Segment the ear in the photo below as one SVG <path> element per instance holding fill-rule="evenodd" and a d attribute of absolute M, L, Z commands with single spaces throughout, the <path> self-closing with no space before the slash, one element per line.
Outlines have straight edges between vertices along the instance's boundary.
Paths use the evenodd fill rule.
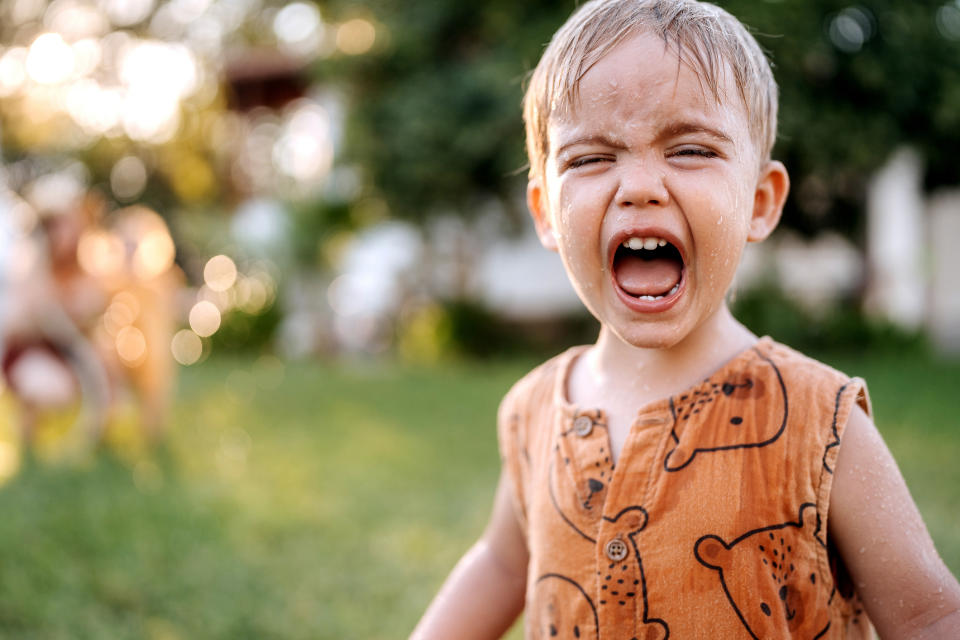
<path fill-rule="evenodd" d="M 558 251 L 558 243 L 548 209 L 545 189 L 541 178 L 534 177 L 529 180 L 527 190 L 527 204 L 535 225 L 538 237 L 545 248 L 552 251 Z"/>
<path fill-rule="evenodd" d="M 754 207 L 747 240 L 751 242 L 758 242 L 766 239 L 778 224 L 789 189 L 789 176 L 786 169 L 780 161 L 769 161 L 761 170 L 755 193 Z"/>
<path fill-rule="evenodd" d="M 714 535 L 705 535 L 696 542 L 694 550 L 695 556 L 700 563 L 709 568 L 717 570 L 722 570 L 728 563 L 730 551 L 722 539 Z"/>

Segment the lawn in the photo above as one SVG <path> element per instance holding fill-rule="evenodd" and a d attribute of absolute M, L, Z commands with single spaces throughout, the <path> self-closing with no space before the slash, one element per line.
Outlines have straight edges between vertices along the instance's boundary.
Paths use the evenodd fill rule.
<path fill-rule="evenodd" d="M 167 446 L 148 455 L 129 445 L 78 467 L 30 462 L 0 490 L 0 638 L 146 638 L 152 640 L 207 638 L 404 638 L 446 573 L 483 526 L 498 470 L 493 416 L 500 396 L 532 362 L 462 363 L 433 368 L 374 365 L 282 364 L 270 358 L 258 360 L 216 359 L 183 371 Z M 960 572 L 960 396 L 956 394 L 960 365 L 918 356 L 827 356 L 823 359 L 869 380 L 878 423 L 898 459 L 939 548 L 954 573 Z"/>

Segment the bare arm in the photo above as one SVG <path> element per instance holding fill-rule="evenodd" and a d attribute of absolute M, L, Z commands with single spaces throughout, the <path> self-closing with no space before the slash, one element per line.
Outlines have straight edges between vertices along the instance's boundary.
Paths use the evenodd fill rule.
<path fill-rule="evenodd" d="M 449 639 L 468 640 L 494 639 L 502 636 L 523 609 L 528 555 L 525 541 L 515 514 L 512 491 L 506 473 L 501 473 L 490 521 L 483 535 L 463 557 L 453 570 L 412 634 L 411 640 Z"/>
<path fill-rule="evenodd" d="M 935 550 L 934 545 L 894 460 L 873 423 L 859 407 L 855 407 L 845 431 L 837 465 L 829 513 L 829 532 L 854 580 L 869 615 L 881 637 L 885 639 L 960 639 L 960 587 Z"/>

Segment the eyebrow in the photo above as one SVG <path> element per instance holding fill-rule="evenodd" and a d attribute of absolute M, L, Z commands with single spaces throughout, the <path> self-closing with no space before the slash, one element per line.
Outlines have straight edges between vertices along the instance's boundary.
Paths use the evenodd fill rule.
<path fill-rule="evenodd" d="M 580 145 L 598 145 L 620 149 L 626 148 L 625 144 L 619 141 L 616 141 L 604 135 L 589 135 L 566 142 L 557 148 L 556 155 L 559 156 L 568 149 Z"/>
<path fill-rule="evenodd" d="M 661 131 L 660 138 L 667 138 L 690 134 L 703 134 L 725 143 L 730 144 L 734 144 L 732 138 L 720 130 L 699 124 L 690 122 L 677 122 L 666 127 Z"/>

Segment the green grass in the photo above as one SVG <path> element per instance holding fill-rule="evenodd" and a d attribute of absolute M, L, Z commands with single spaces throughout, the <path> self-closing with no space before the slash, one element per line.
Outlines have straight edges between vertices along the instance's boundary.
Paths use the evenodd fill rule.
<path fill-rule="evenodd" d="M 389 366 L 333 366 L 218 359 L 183 372 L 167 447 L 149 457 L 125 458 L 104 454 L 82 469 L 31 463 L 0 491 L 0 638 L 143 638 L 162 640 L 197 638 L 404 638 L 452 565 L 480 531 L 487 515 L 498 470 L 494 418 L 499 397 L 532 363 L 459 364 L 430 369 Z M 824 357 L 831 363 L 869 380 L 878 423 L 898 459 L 943 556 L 955 574 L 960 570 L 960 426 L 959 365 L 914 357 Z"/>

